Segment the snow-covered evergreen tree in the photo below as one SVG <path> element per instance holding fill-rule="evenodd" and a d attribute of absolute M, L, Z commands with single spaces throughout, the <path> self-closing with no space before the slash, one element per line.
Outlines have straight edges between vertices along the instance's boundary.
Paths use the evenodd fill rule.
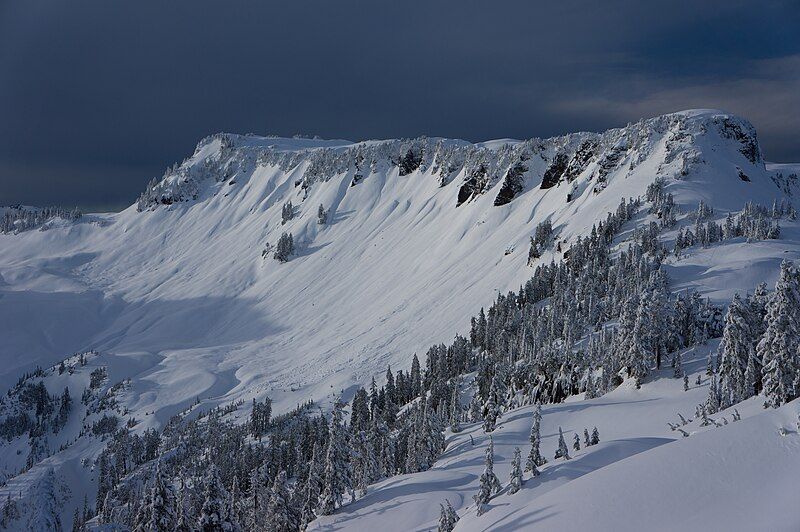
<path fill-rule="evenodd" d="M 324 485 L 320 500 L 320 510 L 323 515 L 330 515 L 337 507 L 341 506 L 343 494 L 352 487 L 350 467 L 350 452 L 347 446 L 345 430 L 342 425 L 342 402 L 336 402 L 329 427 L 329 439 L 325 462 Z"/>
<path fill-rule="evenodd" d="M 495 429 L 497 421 L 502 415 L 501 405 L 504 403 L 507 387 L 505 383 L 506 374 L 504 364 L 497 364 L 490 388 L 487 401 L 484 407 L 484 431 L 488 433 Z"/>
<path fill-rule="evenodd" d="M 292 204 L 291 199 L 282 206 L 282 225 L 286 223 L 290 220 L 294 218 L 295 213 L 294 212 L 294 208 Z"/>
<path fill-rule="evenodd" d="M 410 372 L 411 386 L 411 397 L 416 397 L 420 395 L 421 389 L 421 373 L 419 360 L 415 352 L 412 359 L 412 363 Z"/>
<path fill-rule="evenodd" d="M 266 514 L 267 521 L 265 529 L 276 532 L 291 532 L 296 531 L 299 527 L 299 519 L 290 503 L 290 495 L 287 484 L 286 472 L 282 470 L 276 476 L 271 491 Z"/>
<path fill-rule="evenodd" d="M 781 266 L 780 276 L 776 284 L 775 291 L 767 306 L 766 329 L 762 338 L 757 347 L 757 353 L 762 363 L 762 388 L 769 406 L 777 407 L 795 397 L 794 381 L 798 368 L 798 346 L 800 342 L 800 292 L 798 288 L 798 272 L 785 260 Z"/>
<path fill-rule="evenodd" d="M 721 407 L 720 397 L 719 393 L 719 389 L 717 383 L 717 376 L 712 374 L 710 381 L 709 390 L 705 405 L 705 411 L 714 413 L 719 411 Z"/>
<path fill-rule="evenodd" d="M 684 373 L 682 359 L 682 355 L 676 352 L 673 358 L 674 361 L 673 366 L 673 376 L 676 378 L 682 378 L 685 376 Z"/>
<path fill-rule="evenodd" d="M 489 397 L 484 407 L 484 420 L 483 427 L 484 431 L 488 433 L 493 432 L 496 426 L 497 420 L 501 415 L 500 407 L 497 402 L 495 394 L 490 392 Z"/>
<path fill-rule="evenodd" d="M 485 465 L 484 470 L 480 478 L 480 484 L 478 493 L 473 496 L 476 506 L 478 516 L 482 515 L 485 511 L 485 506 L 496 492 L 497 493 L 501 488 L 500 482 L 493 471 L 493 451 L 494 449 L 492 437 L 490 435 L 489 443 L 486 450 L 485 459 Z"/>
<path fill-rule="evenodd" d="M 737 293 L 735 295 L 726 314 L 723 336 L 718 352 L 719 367 L 718 371 L 719 379 L 720 408 L 725 408 L 749 397 L 745 381 L 745 374 L 748 362 L 752 354 L 754 342 L 751 327 L 752 319 L 749 314 L 749 310 Z"/>
<path fill-rule="evenodd" d="M 542 417 L 541 410 L 541 405 L 538 405 L 534 413 L 533 420 L 529 440 L 531 444 L 531 448 L 526 463 L 525 471 L 531 471 L 533 476 L 538 476 L 539 472 L 537 468 L 545 464 L 547 461 L 542 455 L 540 451 L 540 442 L 541 438 L 540 431 L 541 430 L 540 426 Z"/>
<path fill-rule="evenodd" d="M 274 259 L 286 263 L 294 253 L 294 242 L 292 234 L 284 232 L 281 236 L 276 244 L 273 256 Z"/>
<path fill-rule="evenodd" d="M 563 458 L 569 460 L 570 458 L 567 445 L 561 427 L 559 427 L 559 435 L 558 448 L 555 454 L 555 459 Z"/>
<path fill-rule="evenodd" d="M 302 528 L 315 519 L 317 515 L 317 511 L 319 507 L 319 499 L 322 488 L 322 482 L 324 474 L 324 466 L 322 462 L 322 451 L 319 443 L 315 441 L 306 481 L 304 497 L 300 515 L 300 524 Z"/>
<path fill-rule="evenodd" d="M 181 481 L 178 492 L 176 502 L 176 517 L 175 532 L 190 532 L 193 530 L 190 522 L 190 517 L 188 514 L 186 506 L 186 499 L 187 489 L 183 477 L 181 477 Z"/>
<path fill-rule="evenodd" d="M 455 526 L 459 519 L 458 515 L 448 500 L 447 499 L 445 505 L 440 504 L 440 515 L 438 528 L 438 532 L 451 532 L 454 530 Z"/>
<path fill-rule="evenodd" d="M 165 530 L 173 530 L 177 524 L 176 513 L 176 498 L 172 487 L 164 476 L 159 462 L 156 468 L 154 482 L 147 500 L 149 507 L 147 513 L 148 519 L 141 530 L 149 532 L 159 532 Z"/>
<path fill-rule="evenodd" d="M 450 400 L 450 409 L 449 424 L 453 433 L 458 433 L 462 430 L 460 424 L 462 411 L 460 402 L 459 387 L 459 382 L 454 382 L 452 386 L 453 388 L 452 394 Z"/>
<path fill-rule="evenodd" d="M 521 450 L 516 446 L 512 460 L 509 484 L 509 494 L 514 494 L 521 489 L 523 481 L 523 474 L 521 464 Z"/>
<path fill-rule="evenodd" d="M 374 482 L 378 479 L 378 463 L 372 443 L 364 431 L 360 431 L 352 437 L 354 454 L 352 462 L 353 478 L 357 495 L 363 497 L 367 492 L 368 485 Z"/>
<path fill-rule="evenodd" d="M 228 502 L 228 494 L 223 486 L 216 467 L 213 463 L 208 467 L 205 479 L 205 497 L 197 523 L 197 528 L 202 532 L 230 532 L 238 529 L 229 519 L 227 514 Z"/>

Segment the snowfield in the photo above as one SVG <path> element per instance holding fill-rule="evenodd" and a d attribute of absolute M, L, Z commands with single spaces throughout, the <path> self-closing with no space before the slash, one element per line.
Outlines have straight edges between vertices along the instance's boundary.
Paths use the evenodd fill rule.
<path fill-rule="evenodd" d="M 522 141 L 506 139 L 475 144 L 443 139 L 353 142 L 224 135 L 202 140 L 195 153 L 148 191 L 144 200 L 119 213 L 90 214 L 72 222 L 0 236 L 0 389 L 7 390 L 26 372 L 51 366 L 76 352 L 97 351 L 87 367 L 106 366 L 108 384 L 127 382 L 117 395 L 119 411 L 140 421 L 135 431 L 163 427 L 172 416 L 199 402 L 198 411 L 244 400 L 243 421 L 252 398 L 271 397 L 277 414 L 311 398 L 326 409 L 339 396 L 349 401 L 356 389 L 384 376 L 387 367 L 408 369 L 413 355 L 468 331 L 470 316 L 530 278 L 529 240 L 539 222 L 551 220 L 557 242 L 536 263 L 563 260 L 563 253 L 626 198 L 641 196 L 658 175 L 685 214 L 705 201 L 719 223 L 750 201 L 766 206 L 796 194 L 797 165 L 769 165 L 762 160 L 753 128 L 745 120 L 714 110 L 693 110 L 655 118 L 603 133 L 580 133 L 553 139 Z M 684 425 L 688 438 L 669 428 L 681 412 L 688 420 L 708 393 L 705 356 L 719 340 L 685 354 L 691 389 L 664 369 L 637 390 L 630 381 L 596 400 L 573 396 L 563 403 L 543 406 L 543 475 L 527 479 L 520 493 L 496 495 L 485 514 L 477 517 L 473 504 L 488 436 L 477 423 L 447 437 L 447 450 L 429 471 L 380 480 L 364 497 L 312 523 L 308 530 L 436 530 L 440 504 L 448 499 L 461 517 L 455 530 L 800 530 L 800 440 L 797 401 L 766 411 L 757 397 L 736 406 L 743 419 L 734 423 L 728 410 L 712 416 L 724 426 Z M 800 224 L 782 219 L 780 239 L 749 242 L 739 237 L 668 258 L 664 263 L 673 293 L 692 288 L 715 303 L 727 305 L 734 293 L 751 293 L 760 282 L 774 286 L 783 260 L 800 260 Z M 1 502 L 10 494 L 34 502 L 36 487 L 51 470 L 68 489 L 61 507 L 66 528 L 85 494 L 93 501 L 97 479 L 91 463 L 103 448 L 100 441 L 85 438 L 77 421 L 49 445 L 53 454 L 20 475 L 28 451 L 25 438 L 0 442 Z M 505 487 L 515 446 L 527 454 L 533 406 L 505 412 L 494 433 L 495 471 Z M 572 432 L 598 427 L 602 443 L 575 452 L 570 461 L 552 460 L 561 426 L 572 450 Z M 566 154 L 574 175 L 548 187 L 544 176 L 558 153 Z M 272 249 L 284 231 L 292 234 L 297 252 L 285 264 L 272 259 Z M 86 371 L 53 378 L 54 388 L 67 386 L 76 400 L 86 386 Z M 642 210 L 618 238 L 620 246 L 654 217 Z M 422 149 L 422 162 L 408 171 L 396 155 Z M 670 250 L 677 235 L 677 228 L 660 236 Z M 282 223 L 282 207 L 291 200 L 294 217 Z M 328 212 L 325 225 L 316 220 L 320 204 Z M 500 205 L 501 190 L 512 191 L 510 201 Z M 511 170 L 520 160 L 525 169 L 516 177 Z M 575 155 L 581 148 L 592 152 L 585 160 Z"/>

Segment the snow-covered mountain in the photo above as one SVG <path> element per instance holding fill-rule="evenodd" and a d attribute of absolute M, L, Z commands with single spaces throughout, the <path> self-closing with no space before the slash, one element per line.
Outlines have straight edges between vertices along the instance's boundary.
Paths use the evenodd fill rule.
<path fill-rule="evenodd" d="M 23 373 L 52 366 L 73 353 L 92 351 L 87 367 L 102 369 L 107 388 L 117 384 L 114 407 L 121 420 L 136 418 L 136 432 L 163 428 L 173 416 L 190 408 L 198 410 L 270 397 L 277 413 L 311 399 L 327 409 L 338 396 L 348 401 L 375 377 L 380 384 L 387 367 L 408 369 L 413 355 L 469 331 L 471 315 L 532 277 L 533 266 L 557 262 L 625 199 L 643 197 L 657 179 L 672 196 L 680 222 L 702 204 L 711 206 L 719 223 L 751 202 L 767 207 L 796 195 L 797 165 L 767 165 L 762 157 L 754 128 L 744 119 L 715 110 L 693 110 L 661 116 L 601 133 L 577 133 L 555 138 L 474 143 L 436 138 L 355 142 L 217 134 L 200 141 L 194 154 L 149 185 L 134 205 L 120 213 L 82 215 L 37 227 L 8 220 L 0 237 L 0 385 L 9 389 Z M 708 435 L 667 446 L 676 436 L 666 423 L 680 410 L 689 415 L 706 390 L 685 394 L 678 384 L 655 380 L 639 390 L 624 388 L 584 403 L 568 403 L 545 408 L 544 427 L 549 438 L 560 424 L 573 430 L 573 413 L 615 439 L 589 454 L 547 489 L 515 496 L 504 510 L 459 523 L 459 529 L 520 528 L 540 521 L 546 530 L 573 499 L 587 505 L 586 497 L 628 478 L 639 483 L 660 463 L 676 460 L 665 505 L 684 505 L 680 471 L 687 470 L 693 486 L 702 481 L 702 466 L 692 470 L 685 461 L 727 446 L 725 433 L 760 453 L 760 432 L 778 413 Z M 696 249 L 663 262 L 673 293 L 690 287 L 717 305 L 727 305 L 735 292 L 751 293 L 761 281 L 774 286 L 782 259 L 800 259 L 796 221 L 782 218 L 780 238 L 747 242 L 743 237 Z M 419 502 L 417 496 L 436 490 L 472 491 L 482 465 L 460 451 L 470 433 L 477 446 L 486 438 L 477 426 L 453 438 L 442 460 L 429 471 L 403 477 L 403 499 L 390 477 L 342 516 L 322 517 L 319 529 L 370 529 L 372 512 L 414 514 L 419 521 L 382 520 L 383 528 L 412 529 L 434 527 L 442 497 Z M 25 467 L 30 448 L 25 435 L 0 443 L 5 493 L 34 492 L 52 470 L 72 489 L 61 506 L 65 523 L 86 494 L 93 501 L 97 478 L 90 464 L 104 447 L 76 423 L 48 441 L 49 449 Z M 495 439 L 504 461 L 511 460 L 509 449 L 526 443 L 531 409 L 511 413 Z M 90 379 L 73 360 L 75 372 L 44 377 L 79 398 Z M 800 447 L 795 440 L 763 451 L 796 476 Z M 552 242 L 530 261 L 530 238 L 544 221 L 553 226 Z M 636 238 L 635 232 L 657 218 L 644 209 L 623 227 L 616 244 Z M 291 235 L 294 249 L 280 261 L 272 258 L 282 234 Z M 566 530 L 591 528 L 592 511 L 588 505 Z M 676 520 L 690 529 L 709 523 L 705 506 L 694 517 Z M 796 509 L 769 523 L 789 529 L 800 525 Z M 600 529 L 620 529 L 616 506 L 597 524 Z M 691 378 L 704 369 L 704 352 L 717 344 L 697 350 Z M 678 233 L 678 227 L 664 229 L 659 238 L 670 248 Z M 797 401 L 780 410 L 786 422 L 796 417 Z M 101 421 L 90 405 L 99 397 L 86 399 L 86 420 Z M 450 499 L 461 515 L 471 501 Z M 603 506 L 621 505 L 611 489 Z M 759 415 L 756 406 L 741 411 Z"/>

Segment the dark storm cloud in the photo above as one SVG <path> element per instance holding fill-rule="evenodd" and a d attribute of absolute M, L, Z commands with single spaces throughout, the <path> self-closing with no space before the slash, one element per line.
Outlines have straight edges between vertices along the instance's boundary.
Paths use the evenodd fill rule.
<path fill-rule="evenodd" d="M 495 137 L 547 136 L 577 130 L 596 130 L 625 124 L 638 118 L 690 107 L 718 107 L 746 116 L 758 127 L 768 159 L 800 160 L 797 123 L 800 109 L 800 7 L 797 2 L 563 2 L 549 8 L 538 2 L 295 2 L 147 1 L 141 2 L 12 0 L 0 4 L 0 201 L 117 207 L 131 202 L 147 180 L 160 174 L 167 165 L 188 155 L 199 138 L 216 131 L 292 134 L 300 132 L 338 138 L 363 139 L 429 134 L 480 140 Z"/>

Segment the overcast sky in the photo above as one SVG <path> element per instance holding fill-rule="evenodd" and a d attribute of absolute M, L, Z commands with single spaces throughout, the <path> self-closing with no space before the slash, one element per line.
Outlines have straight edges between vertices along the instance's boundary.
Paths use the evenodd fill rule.
<path fill-rule="evenodd" d="M 719 108 L 745 116 L 756 125 L 768 160 L 800 162 L 800 1 L 774 2 L 654 2 L 558 2 L 558 7 L 543 7 L 544 1 L 466 1 L 218 1 L 0 0 L 0 203 L 79 205 L 93 210 L 128 206 L 151 178 L 160 176 L 166 166 L 189 155 L 200 138 L 218 131 L 288 135 L 300 133 L 355 140 L 426 135 L 457 137 L 475 141 L 501 137 L 544 137 L 579 130 L 600 130 L 662 113 L 693 107 Z"/>

